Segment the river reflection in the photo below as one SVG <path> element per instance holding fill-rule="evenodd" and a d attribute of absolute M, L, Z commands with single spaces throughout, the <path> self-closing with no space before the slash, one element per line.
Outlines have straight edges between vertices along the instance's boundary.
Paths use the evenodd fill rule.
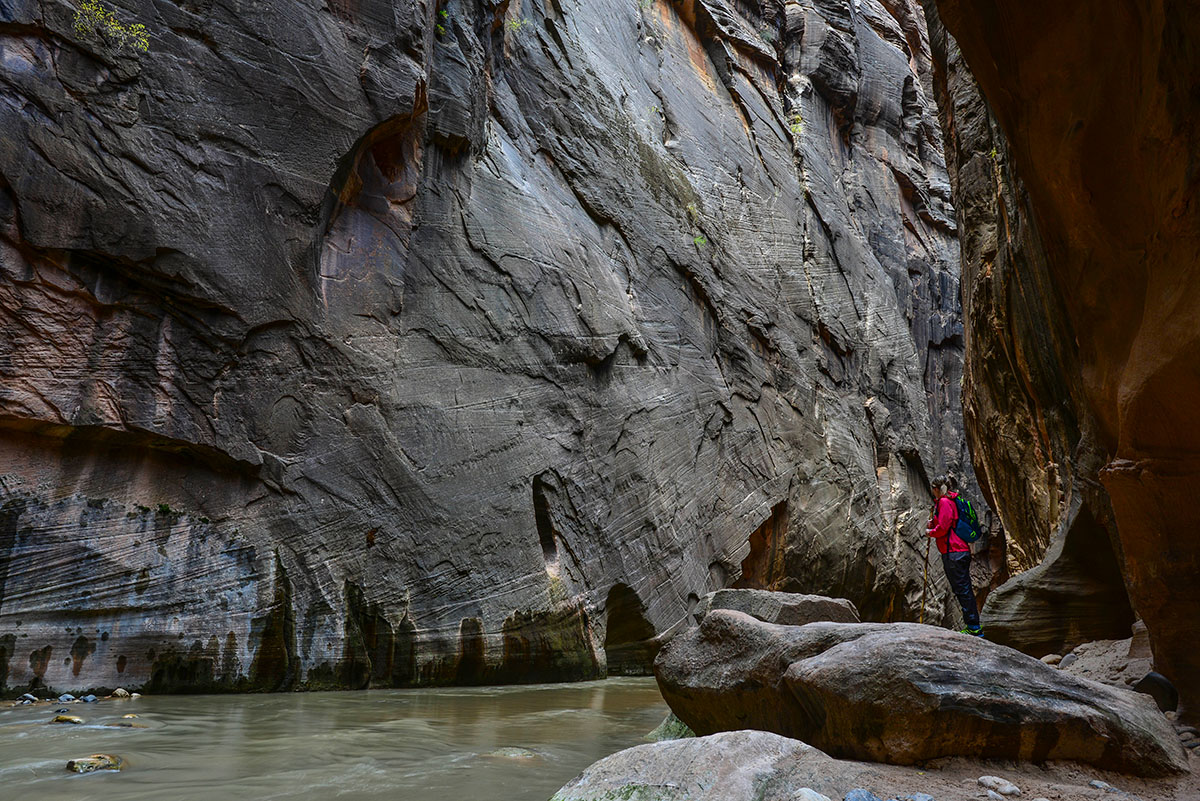
<path fill-rule="evenodd" d="M 225 696 L 163 696 L 65 706 L 87 722 L 83 725 L 47 725 L 58 706 L 0 708 L 0 800 L 41 799 L 189 801 L 193 799 L 401 799 L 405 801 L 544 801 L 589 764 L 613 752 L 644 742 L 643 736 L 660 723 L 667 711 L 652 678 L 621 679 L 565 685 Z M 65 772 L 66 760 L 94 753 L 119 754 L 126 762 L 122 772 L 79 776 Z M 136 729 L 104 726 L 118 722 L 146 725 Z"/>

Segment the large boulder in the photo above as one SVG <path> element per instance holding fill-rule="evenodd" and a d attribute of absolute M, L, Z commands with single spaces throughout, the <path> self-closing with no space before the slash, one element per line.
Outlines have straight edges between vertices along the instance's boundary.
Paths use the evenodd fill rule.
<path fill-rule="evenodd" d="M 739 611 L 765 622 L 783 625 L 802 625 L 817 621 L 859 623 L 860 619 L 856 608 L 852 602 L 845 599 L 806 594 L 749 589 L 723 589 L 708 594 L 701 599 L 694 613 L 696 620 L 700 622 L 710 610 L 719 609 Z"/>
<path fill-rule="evenodd" d="M 761 731 L 733 731 L 700 738 L 668 741 L 629 748 L 598 761 L 556 793 L 550 801 L 607 801 L 620 798 L 643 801 L 793 801 L 802 787 L 840 798 L 837 788 L 863 769 L 852 765 L 840 765 L 817 749 L 796 740 Z"/>
<path fill-rule="evenodd" d="M 1127 773 L 1154 776 L 1187 770 L 1186 759 L 1171 728 L 1149 699 L 1062 673 L 1012 649 L 937 628 L 915 624 L 815 623 L 800 627 L 772 625 L 735 611 L 713 610 L 700 625 L 677 636 L 661 651 L 654 667 L 662 694 L 677 716 L 699 735 L 744 728 L 759 728 L 803 740 L 834 756 L 904 764 L 953 755 L 1036 761 L 1073 760 Z"/>

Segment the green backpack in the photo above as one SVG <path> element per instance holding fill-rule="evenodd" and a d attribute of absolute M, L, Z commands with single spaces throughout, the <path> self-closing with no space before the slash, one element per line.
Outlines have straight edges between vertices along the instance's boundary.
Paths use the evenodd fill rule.
<path fill-rule="evenodd" d="M 976 542 L 982 535 L 982 530 L 980 526 L 978 517 L 970 501 L 960 494 L 953 498 L 957 512 L 957 521 L 954 528 L 954 533 L 962 540 L 967 543 Z"/>

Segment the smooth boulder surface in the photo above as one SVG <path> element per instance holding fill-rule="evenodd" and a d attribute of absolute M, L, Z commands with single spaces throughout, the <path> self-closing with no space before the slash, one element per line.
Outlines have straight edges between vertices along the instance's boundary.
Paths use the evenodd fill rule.
<path fill-rule="evenodd" d="M 804 788 L 840 798 L 834 782 L 848 783 L 862 768 L 851 765 L 840 765 L 813 746 L 769 732 L 747 730 L 727 732 L 704 737 L 660 742 L 626 749 L 596 762 L 555 794 L 551 801 L 763 801 L 793 801 L 796 792 Z"/>
<path fill-rule="evenodd" d="M 750 589 L 723 589 L 709 594 L 701 599 L 694 613 L 697 622 L 701 621 L 710 610 L 719 609 L 739 611 L 765 622 L 783 625 L 802 625 L 813 622 L 861 622 L 857 610 L 852 602 L 845 599 L 803 594 Z"/>
<path fill-rule="evenodd" d="M 698 626 L 675 637 L 660 653 L 654 666 L 660 689 L 674 713 L 698 734 L 754 727 L 801 739 L 834 756 L 906 765 L 942 756 L 972 756 L 1033 761 L 1073 760 L 1136 775 L 1161 776 L 1188 769 L 1174 731 L 1148 698 L 1070 676 L 1012 649 L 938 628 L 914 624 L 855 624 L 817 623 L 796 627 L 767 624 L 738 612 L 715 610 Z"/>

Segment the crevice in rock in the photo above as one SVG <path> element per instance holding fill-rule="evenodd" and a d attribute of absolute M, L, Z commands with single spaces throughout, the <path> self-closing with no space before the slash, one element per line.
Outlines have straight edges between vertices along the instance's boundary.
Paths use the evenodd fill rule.
<path fill-rule="evenodd" d="M 734 588 L 764 589 L 773 590 L 778 589 L 787 578 L 784 559 L 788 519 L 788 505 L 785 499 L 772 508 L 770 516 L 748 537 L 750 552 L 741 565 L 742 575 L 733 585 Z"/>
<path fill-rule="evenodd" d="M 544 473 L 533 478 L 532 493 L 536 527 L 544 558 L 547 564 L 556 563 L 559 557 L 549 505 L 546 495 L 546 484 L 549 473 Z"/>
<path fill-rule="evenodd" d="M 606 599 L 606 631 L 604 645 L 609 675 L 650 675 L 653 661 L 658 649 L 657 643 L 653 642 L 656 632 L 647 617 L 645 606 L 634 590 L 624 583 L 618 583 L 611 588 Z"/>

